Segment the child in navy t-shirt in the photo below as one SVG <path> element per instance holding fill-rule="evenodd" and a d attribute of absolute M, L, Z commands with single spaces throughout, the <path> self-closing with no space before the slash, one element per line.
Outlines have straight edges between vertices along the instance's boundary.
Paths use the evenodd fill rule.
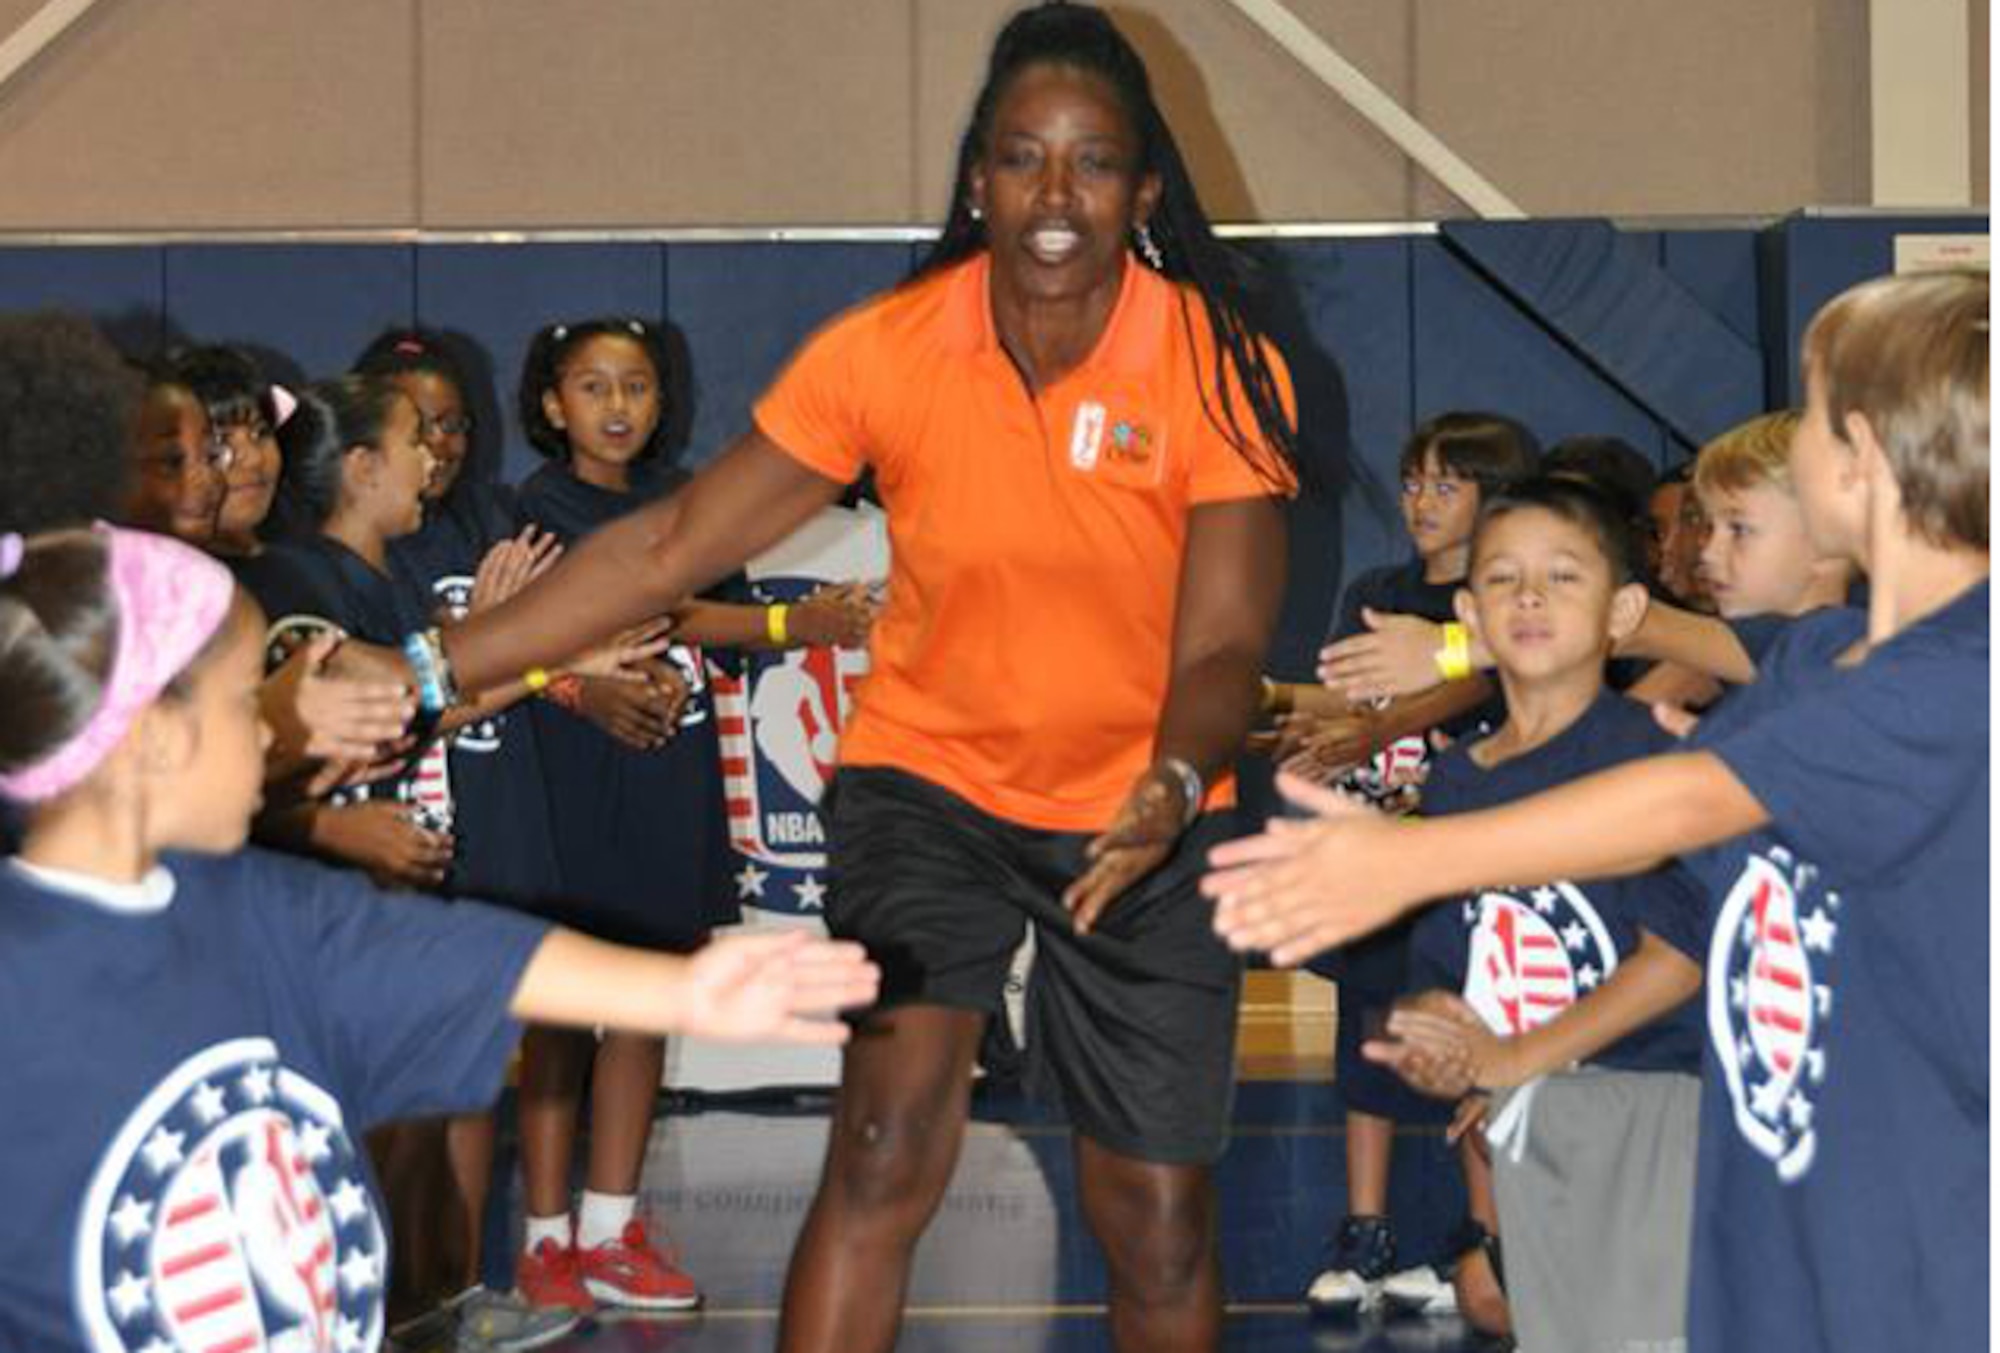
<path fill-rule="evenodd" d="M 1695 1353 L 1984 1347 L 1988 1339 L 1990 810 L 1989 285 L 1984 273 L 1881 278 L 1842 294 L 1816 316 L 1804 341 L 1807 405 L 1789 463 L 1814 544 L 1864 569 L 1870 584 L 1866 631 L 1836 610 L 1796 622 L 1738 708 L 1723 707 L 1690 751 L 1625 766 L 1503 808 L 1405 828 L 1371 822 L 1294 785 L 1327 820 L 1220 848 L 1208 890 L 1225 937 L 1293 959 L 1399 913 L 1424 896 L 1542 872 L 1609 873 L 1687 852 L 1716 888 L 1705 997 L 1708 1033 L 1688 1338 Z"/>
<path fill-rule="evenodd" d="M 1374 1041 L 1367 1052 L 1407 1072 L 1417 1087 L 1456 1097 L 1470 1090 L 1504 1092 L 1494 1117 L 1492 1174 L 1514 1332 L 1528 1348 L 1672 1347 L 1681 1336 L 1695 1137 L 1699 1035 L 1691 995 L 1700 983 L 1702 900 L 1686 879 L 1670 868 L 1619 880 L 1553 879 L 1515 888 L 1494 888 L 1433 907 L 1419 921 L 1412 941 L 1411 998 L 1388 1026 L 1410 1044 Z M 1543 477 L 1495 495 L 1483 514 L 1459 615 L 1494 654 L 1507 700 L 1507 721 L 1492 736 L 1452 749 L 1436 762 L 1422 792 L 1424 817 L 1474 812 L 1658 750 L 1671 741 L 1644 709 L 1607 688 L 1604 664 L 1617 637 L 1630 631 L 1646 605 L 1625 516 L 1591 485 Z M 1469 1050 L 1463 1075 L 1441 1077 L 1426 1058 L 1439 1048 Z M 1485 1155 L 1468 1150 L 1463 1157 L 1475 1195 L 1486 1180 Z M 1461 1104 L 1460 1131 L 1484 1112 L 1476 1097 Z"/>
<path fill-rule="evenodd" d="M 870 998 L 874 985 L 857 948 L 788 940 L 729 941 L 690 959 L 625 951 L 473 903 L 447 907 L 414 896 L 386 902 L 363 878 L 241 848 L 262 785 L 264 732 L 257 717 L 264 619 L 218 562 L 163 536 L 104 528 L 0 539 L 0 794 L 25 810 L 21 852 L 0 865 L 0 1059 L 9 1069 L 0 1144 L 11 1216 L 33 1220 L 0 1229 L 0 1347 L 58 1353 L 127 1348 L 376 1349 L 382 1340 L 389 1237 L 359 1135 L 387 1117 L 477 1108 L 498 1093 L 520 1019 L 840 1042 L 845 1030 L 796 1016 Z"/>

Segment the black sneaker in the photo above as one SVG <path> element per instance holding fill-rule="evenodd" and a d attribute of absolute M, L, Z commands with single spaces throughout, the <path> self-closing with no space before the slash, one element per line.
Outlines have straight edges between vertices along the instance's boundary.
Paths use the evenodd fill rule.
<path fill-rule="evenodd" d="M 1326 1267 L 1307 1288 L 1306 1301 L 1313 1312 L 1323 1314 L 1359 1313 L 1379 1303 L 1383 1281 L 1396 1269 L 1396 1244 L 1392 1225 L 1385 1216 L 1351 1216 L 1345 1217 L 1329 1243 Z"/>

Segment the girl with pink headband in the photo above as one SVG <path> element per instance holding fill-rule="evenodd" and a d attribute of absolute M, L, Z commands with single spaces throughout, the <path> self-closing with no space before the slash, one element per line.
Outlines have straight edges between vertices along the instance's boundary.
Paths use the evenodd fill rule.
<path fill-rule="evenodd" d="M 0 1346 L 58 1351 L 190 1346 L 379 1348 L 389 1239 L 359 1145 L 362 1131 L 389 1118 L 479 1107 L 496 1095 L 521 1021 L 838 1044 L 847 1030 L 818 1016 L 873 999 L 877 976 L 855 947 L 787 937 L 723 940 L 690 957 L 633 952 L 477 904 L 441 905 L 414 897 L 386 907 L 363 878 L 243 847 L 261 789 L 264 732 L 256 715 L 263 619 L 218 563 L 171 539 L 102 527 L 36 537 L 0 536 L 0 792 L 27 810 L 22 849 L 0 867 L 0 1064 L 9 1068 L 0 1149 L 11 1213 L 38 1221 L 0 1234 Z"/>

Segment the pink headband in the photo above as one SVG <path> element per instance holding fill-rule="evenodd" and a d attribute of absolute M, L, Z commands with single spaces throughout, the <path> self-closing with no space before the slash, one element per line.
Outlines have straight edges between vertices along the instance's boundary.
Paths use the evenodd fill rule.
<path fill-rule="evenodd" d="M 117 619 L 116 645 L 100 702 L 79 732 L 38 762 L 0 777 L 0 794 L 23 803 L 50 799 L 81 783 L 123 739 L 140 714 L 193 659 L 224 623 L 235 587 L 228 569 L 195 549 L 170 538 L 98 524 L 107 549 L 107 578 Z"/>

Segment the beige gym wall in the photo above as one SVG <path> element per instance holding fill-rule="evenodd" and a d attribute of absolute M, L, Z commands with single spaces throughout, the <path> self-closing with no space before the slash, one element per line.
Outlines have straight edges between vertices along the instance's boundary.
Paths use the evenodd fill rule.
<path fill-rule="evenodd" d="M 76 230 L 750 226 L 928 224 L 941 213 L 957 141 L 1002 0 L 101 0 L 83 19 L 0 91 L 0 230 Z M 1868 0 L 1290 0 L 1293 10 L 1531 215 L 1748 215 L 1869 201 Z M 1399 220 L 1465 211 L 1223 0 L 1131 0 L 1114 8 L 1145 53 L 1214 215 L 1235 221 Z M 1987 0 L 1973 0 L 1974 192 L 1987 195 Z M 45 0 L 0 0 L 0 37 L 13 33 Z"/>

